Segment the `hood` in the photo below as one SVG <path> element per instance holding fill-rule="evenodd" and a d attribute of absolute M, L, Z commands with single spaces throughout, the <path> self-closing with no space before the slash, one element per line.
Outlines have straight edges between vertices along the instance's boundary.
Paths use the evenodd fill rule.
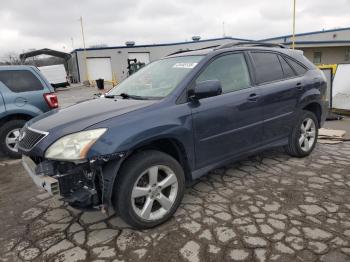
<path fill-rule="evenodd" d="M 111 118 L 136 110 L 150 105 L 158 101 L 152 100 L 139 100 L 123 99 L 99 98 L 80 103 L 66 108 L 54 110 L 39 116 L 30 121 L 28 124 L 31 128 L 42 131 L 50 132 L 54 129 L 66 134 L 83 130 L 90 126 Z"/>

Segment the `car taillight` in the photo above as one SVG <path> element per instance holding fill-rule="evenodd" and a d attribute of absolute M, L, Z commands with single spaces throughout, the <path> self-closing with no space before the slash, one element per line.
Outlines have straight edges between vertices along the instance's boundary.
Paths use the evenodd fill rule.
<path fill-rule="evenodd" d="M 58 108 L 58 99 L 56 94 L 54 93 L 45 93 L 44 96 L 45 99 L 49 107 L 49 108 L 53 109 L 54 108 Z"/>

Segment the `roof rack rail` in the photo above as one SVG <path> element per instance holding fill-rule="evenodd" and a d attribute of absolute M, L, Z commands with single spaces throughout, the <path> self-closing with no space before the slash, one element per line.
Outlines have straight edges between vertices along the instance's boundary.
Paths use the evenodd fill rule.
<path fill-rule="evenodd" d="M 208 49 L 213 48 L 213 49 L 216 48 L 220 47 L 220 45 L 212 45 L 214 46 L 209 46 L 201 48 L 195 49 L 191 49 L 179 50 L 175 52 L 168 54 L 167 56 L 178 54 L 187 52 L 196 51 Z"/>
<path fill-rule="evenodd" d="M 273 43 L 268 43 L 257 41 L 247 41 L 245 42 L 236 42 L 224 44 L 215 49 L 217 50 L 220 49 L 221 49 L 233 47 L 247 45 L 253 46 L 270 47 L 274 47 L 285 48 L 287 47 L 281 44 Z"/>

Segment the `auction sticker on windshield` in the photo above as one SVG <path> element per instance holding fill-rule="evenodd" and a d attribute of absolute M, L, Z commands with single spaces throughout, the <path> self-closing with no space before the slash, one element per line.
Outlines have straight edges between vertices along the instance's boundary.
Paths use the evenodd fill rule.
<path fill-rule="evenodd" d="M 174 68 L 183 68 L 190 69 L 195 67 L 198 63 L 175 63 L 173 67 Z"/>

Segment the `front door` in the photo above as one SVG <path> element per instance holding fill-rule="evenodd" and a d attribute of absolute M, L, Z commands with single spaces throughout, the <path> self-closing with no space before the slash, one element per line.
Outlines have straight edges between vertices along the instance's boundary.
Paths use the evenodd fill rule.
<path fill-rule="evenodd" d="M 261 143 L 262 127 L 262 112 L 259 97 L 260 93 L 259 89 L 251 86 L 250 76 L 246 62 L 245 55 L 240 53 L 232 53 L 220 56 L 210 63 L 200 74 L 196 80 L 196 83 L 209 80 L 220 80 L 222 87 L 224 93 L 218 96 L 201 99 L 197 104 L 192 103 L 192 112 L 195 142 L 196 164 L 197 169 L 207 166 L 224 159 L 237 155 L 241 152 L 257 147 Z"/>

